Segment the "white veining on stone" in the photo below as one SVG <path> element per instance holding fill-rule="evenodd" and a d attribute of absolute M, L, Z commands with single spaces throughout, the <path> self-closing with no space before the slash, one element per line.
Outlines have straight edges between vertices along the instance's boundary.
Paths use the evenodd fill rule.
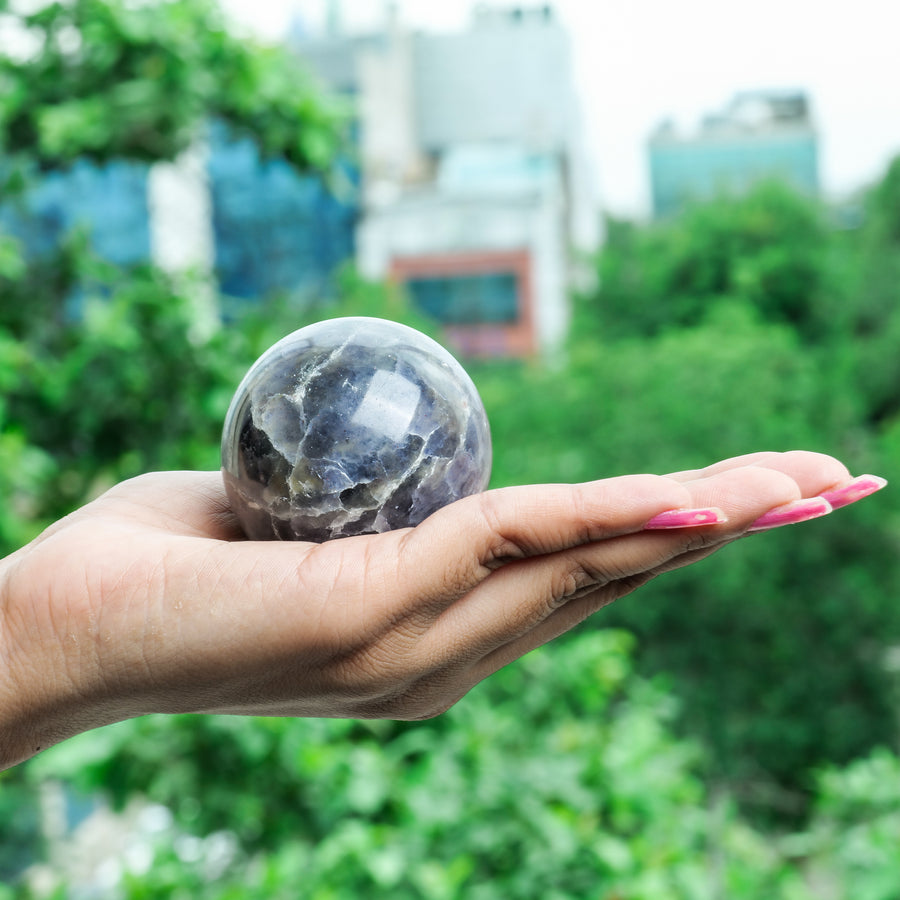
<path fill-rule="evenodd" d="M 419 333 L 399 324 L 373 319 L 337 319 L 304 328 L 279 342 L 250 369 L 231 404 L 223 435 L 223 473 L 231 502 L 250 538 L 320 540 L 415 525 L 440 506 L 486 487 L 490 469 L 490 435 L 481 400 L 467 375 L 444 349 Z"/>

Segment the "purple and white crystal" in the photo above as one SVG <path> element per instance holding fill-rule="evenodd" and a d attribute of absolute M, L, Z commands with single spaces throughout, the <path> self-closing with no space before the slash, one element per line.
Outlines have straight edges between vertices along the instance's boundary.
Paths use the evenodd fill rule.
<path fill-rule="evenodd" d="M 407 326 L 381 319 L 358 317 L 327 320 L 301 329 L 280 340 L 257 360 L 238 387 L 226 417 L 222 442 L 223 477 L 230 502 L 248 538 L 316 541 L 414 526 L 442 506 L 486 488 L 491 469 L 491 443 L 488 419 L 473 382 L 451 354 L 430 338 Z"/>

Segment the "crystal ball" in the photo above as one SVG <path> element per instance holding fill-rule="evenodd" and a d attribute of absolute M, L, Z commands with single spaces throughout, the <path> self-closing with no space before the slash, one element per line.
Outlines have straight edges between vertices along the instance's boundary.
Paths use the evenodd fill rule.
<path fill-rule="evenodd" d="M 474 384 L 457 360 L 435 341 L 408 326 L 381 319 L 355 317 L 326 320 L 297 330 L 276 343 L 257 360 L 240 383 L 226 416 L 222 441 L 222 472 L 229 501 L 248 539 L 278 539 L 317 542 L 417 525 L 440 507 L 487 488 L 491 465 L 491 440 L 487 416 Z"/>

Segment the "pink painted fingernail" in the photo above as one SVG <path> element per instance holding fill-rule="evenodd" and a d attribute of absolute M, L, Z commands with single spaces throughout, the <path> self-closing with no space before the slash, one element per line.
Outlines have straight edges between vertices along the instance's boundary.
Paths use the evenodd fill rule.
<path fill-rule="evenodd" d="M 888 484 L 887 480 L 881 477 L 867 474 L 858 476 L 843 486 L 828 491 L 822 492 L 821 496 L 829 502 L 833 508 L 839 508 L 851 504 L 880 490 Z"/>
<path fill-rule="evenodd" d="M 726 523 L 727 517 L 721 509 L 713 507 L 711 508 L 683 509 L 675 509 L 667 510 L 653 517 L 643 526 L 644 530 L 652 530 L 673 529 Z"/>
<path fill-rule="evenodd" d="M 824 497 L 817 497 L 792 502 L 772 509 L 760 517 L 749 527 L 748 532 L 762 531 L 786 525 L 795 524 L 803 522 L 826 515 L 832 511 L 832 505 Z"/>

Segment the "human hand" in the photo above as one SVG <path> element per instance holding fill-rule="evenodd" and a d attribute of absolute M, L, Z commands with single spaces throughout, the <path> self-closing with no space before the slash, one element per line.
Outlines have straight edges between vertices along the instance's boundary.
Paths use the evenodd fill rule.
<path fill-rule="evenodd" d="M 71 735 L 122 719 L 154 712 L 177 712 L 413 719 L 430 717 L 448 708 L 483 678 L 662 573 L 696 561 L 751 529 L 817 515 L 843 504 L 884 486 L 880 479 L 851 480 L 845 467 L 829 456 L 801 452 L 756 454 L 669 476 L 633 475 L 576 485 L 541 485 L 489 491 L 445 507 L 415 528 L 318 544 L 244 541 L 229 509 L 219 473 L 156 473 L 125 482 L 58 523 L 0 565 L 0 767 L 10 766 Z"/>

